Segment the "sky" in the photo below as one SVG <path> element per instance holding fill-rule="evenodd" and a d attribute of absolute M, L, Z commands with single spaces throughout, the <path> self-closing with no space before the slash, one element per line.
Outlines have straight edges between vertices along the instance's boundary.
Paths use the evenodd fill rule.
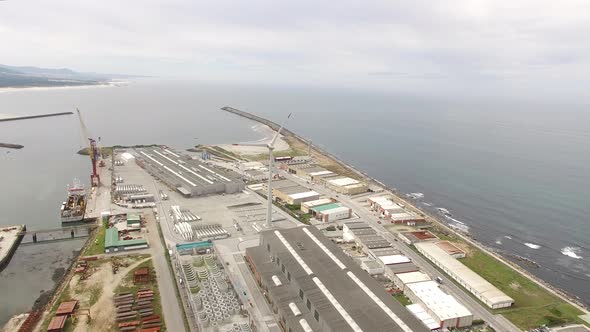
<path fill-rule="evenodd" d="M 590 1 L 507 0 L 399 1 L 393 0 L 275 1 L 124 0 L 8 0 L 0 2 L 0 63 L 11 65 L 28 65 L 48 67 L 66 67 L 81 71 L 145 75 L 217 81 L 275 84 L 288 83 L 337 87 L 343 86 L 420 94 L 454 94 L 555 96 L 581 98 L 590 98 L 587 92 L 590 81 Z"/>

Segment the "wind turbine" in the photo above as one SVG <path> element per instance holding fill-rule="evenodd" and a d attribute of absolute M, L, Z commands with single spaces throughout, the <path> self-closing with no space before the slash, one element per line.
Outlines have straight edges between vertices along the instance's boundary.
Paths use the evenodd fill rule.
<path fill-rule="evenodd" d="M 269 154 L 268 177 L 268 186 L 267 199 L 268 199 L 266 224 L 268 228 L 272 228 L 272 172 L 274 161 L 273 150 L 274 152 L 275 147 L 274 145 L 281 131 L 288 120 L 291 117 L 292 113 L 290 113 L 274 136 L 270 142 L 265 144 L 259 143 L 253 143 L 235 144 L 233 145 L 251 146 L 264 147 L 268 148 Z"/>

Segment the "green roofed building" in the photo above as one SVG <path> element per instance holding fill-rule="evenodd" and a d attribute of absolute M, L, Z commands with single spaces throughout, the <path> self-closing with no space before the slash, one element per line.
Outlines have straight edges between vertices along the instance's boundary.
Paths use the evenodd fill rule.
<path fill-rule="evenodd" d="M 127 214 L 127 226 L 140 226 L 141 220 L 141 219 L 140 215 L 136 214 Z"/>
<path fill-rule="evenodd" d="M 127 250 L 140 249 L 147 248 L 149 243 L 144 239 L 123 240 L 119 239 L 118 231 L 116 227 L 106 228 L 105 241 L 105 253 L 109 253 Z"/>
<path fill-rule="evenodd" d="M 330 204 L 322 205 L 314 207 L 313 207 L 309 209 L 312 215 L 315 216 L 323 211 L 340 207 L 342 206 L 338 203 L 332 203 Z"/>

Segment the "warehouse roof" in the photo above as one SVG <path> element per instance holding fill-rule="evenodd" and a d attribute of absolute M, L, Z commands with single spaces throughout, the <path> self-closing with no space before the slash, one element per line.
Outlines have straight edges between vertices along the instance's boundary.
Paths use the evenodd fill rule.
<path fill-rule="evenodd" d="M 480 294 L 484 301 L 492 304 L 498 304 L 507 302 L 511 302 L 515 301 L 490 283 L 447 253 L 435 244 L 430 242 L 415 243 L 416 247 L 426 252 L 435 260 L 447 270 L 452 271 L 457 276 L 461 278 L 471 289 Z"/>
<path fill-rule="evenodd" d="M 342 206 L 338 203 L 333 203 L 329 204 L 317 206 L 310 208 L 312 210 L 316 212 L 320 212 L 331 209 L 339 207 L 341 207 Z"/>
<path fill-rule="evenodd" d="M 345 186 L 349 185 L 358 184 L 359 182 L 358 180 L 347 177 L 342 177 L 340 178 L 334 179 L 327 181 L 331 184 L 338 186 Z"/>
<path fill-rule="evenodd" d="M 405 285 L 411 283 L 417 282 L 428 281 L 432 279 L 426 274 L 422 272 L 418 271 L 415 271 L 411 272 L 399 273 L 395 274 L 397 278 L 399 278 L 401 282 Z"/>
<path fill-rule="evenodd" d="M 325 238 L 320 231 L 313 227 L 299 227 L 290 229 L 262 232 L 261 246 L 246 249 L 248 256 L 256 263 L 256 268 L 266 280 L 269 288 L 268 293 L 279 307 L 301 299 L 298 296 L 300 288 L 319 314 L 321 323 L 328 325 L 331 330 L 347 331 L 381 331 L 385 332 L 402 331 L 428 331 L 425 327 L 399 303 L 394 300 L 379 283 L 372 278 L 330 241 Z M 285 275 L 281 268 L 269 258 L 271 254 L 285 266 L 285 271 L 290 273 L 291 281 L 285 280 L 281 286 L 275 286 L 269 278 L 273 275 Z M 307 321 L 314 327 L 316 322 L 312 315 Z M 302 311 L 308 312 L 306 306 L 297 306 Z M 294 317 L 287 311 L 287 322 Z M 266 245 L 270 246 L 270 254 L 267 250 Z M 267 266 L 273 271 L 265 271 Z M 320 327 L 313 330 L 320 331 Z"/>
<path fill-rule="evenodd" d="M 332 214 L 341 212 L 350 211 L 351 209 L 347 207 L 343 206 L 338 206 L 340 207 L 331 208 L 333 209 L 328 209 L 321 211 L 321 214 Z"/>
<path fill-rule="evenodd" d="M 378 248 L 372 249 L 370 250 L 372 254 L 376 257 L 383 256 L 385 256 L 397 254 L 400 252 L 398 250 L 393 248 L 394 247 L 389 247 L 387 248 Z"/>
<path fill-rule="evenodd" d="M 112 247 L 127 246 L 132 246 L 146 244 L 148 243 L 145 239 L 123 240 L 119 240 L 118 231 L 116 227 L 106 228 L 105 241 L 105 250 Z"/>
<path fill-rule="evenodd" d="M 410 262 L 410 259 L 403 255 L 397 254 L 395 255 L 381 256 L 377 258 L 382 261 L 384 265 L 393 265 L 402 263 L 406 263 Z"/>
<path fill-rule="evenodd" d="M 298 185 L 294 185 L 296 186 L 283 187 L 275 188 L 273 185 L 273 189 L 276 190 L 277 190 L 287 195 L 290 195 L 300 193 L 309 192 L 310 190 L 311 189 Z"/>
<path fill-rule="evenodd" d="M 272 183 L 271 185 L 273 189 L 277 189 L 296 186 L 298 184 L 290 180 L 286 180 L 286 179 L 284 180 L 278 180 L 272 181 Z"/>
<path fill-rule="evenodd" d="M 309 208 L 333 203 L 332 199 L 324 198 L 322 199 L 321 199 L 305 202 L 301 204 Z"/>
<path fill-rule="evenodd" d="M 421 218 L 415 214 L 406 212 L 402 212 L 404 213 L 397 213 L 391 214 L 390 213 L 389 218 L 395 221 L 412 220 Z"/>
<path fill-rule="evenodd" d="M 328 170 L 322 170 L 324 171 L 319 171 L 308 173 L 311 176 L 322 176 L 330 174 L 333 174 L 333 172 Z"/>
<path fill-rule="evenodd" d="M 464 254 L 466 253 L 462 250 L 458 248 L 458 247 L 447 241 L 440 241 L 435 244 L 442 249 L 447 253 L 451 255 L 460 254 Z"/>
<path fill-rule="evenodd" d="M 308 191 L 306 192 L 302 192 L 289 195 L 292 199 L 298 199 L 311 197 L 320 195 L 318 193 L 314 191 Z"/>
<path fill-rule="evenodd" d="M 387 267 L 393 274 L 409 272 L 419 271 L 419 269 L 416 265 L 411 262 L 407 262 L 409 263 L 403 263 L 392 265 L 388 265 Z"/>
<path fill-rule="evenodd" d="M 368 224 L 364 222 L 360 222 L 356 221 L 358 222 L 348 222 L 343 224 L 350 230 L 356 229 L 369 228 L 373 228 Z"/>
<path fill-rule="evenodd" d="M 459 317 L 472 316 L 471 312 L 461 304 L 452 296 L 445 293 L 441 290 L 436 282 L 432 281 L 422 281 L 424 282 L 411 283 L 406 285 L 406 289 L 410 290 L 420 299 L 422 303 L 440 319 L 445 320 Z"/>
<path fill-rule="evenodd" d="M 412 304 L 405 307 L 420 320 L 431 330 L 439 329 L 440 328 L 440 324 L 435 321 L 430 314 L 426 312 L 426 311 L 422 305 L 418 303 L 414 304 Z"/>

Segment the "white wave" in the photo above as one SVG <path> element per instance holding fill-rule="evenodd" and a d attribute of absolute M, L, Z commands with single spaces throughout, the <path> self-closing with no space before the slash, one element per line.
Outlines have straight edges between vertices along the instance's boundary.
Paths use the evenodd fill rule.
<path fill-rule="evenodd" d="M 438 207 L 437 209 L 440 213 L 445 214 L 450 214 L 449 210 L 448 210 L 444 208 Z"/>
<path fill-rule="evenodd" d="M 496 240 L 495 243 L 499 245 L 502 245 L 502 241 L 500 240 Z"/>
<path fill-rule="evenodd" d="M 465 225 L 465 223 L 451 217 L 449 217 L 447 216 L 448 219 L 458 224 Z"/>
<path fill-rule="evenodd" d="M 581 248 L 575 247 L 563 247 L 561 251 L 562 254 L 568 256 L 572 258 L 578 259 L 582 259 L 583 257 L 579 255 L 580 249 Z"/>
<path fill-rule="evenodd" d="M 424 197 L 424 194 L 423 193 L 415 192 L 416 193 L 411 193 L 406 196 L 413 198 L 414 199 L 420 199 Z"/>
<path fill-rule="evenodd" d="M 422 204 L 426 206 L 432 206 L 432 203 L 423 202 Z"/>
<path fill-rule="evenodd" d="M 504 238 L 508 239 L 512 239 L 512 237 L 511 236 L 505 235 Z"/>
<path fill-rule="evenodd" d="M 537 244 L 525 242 L 524 245 L 532 249 L 539 249 L 541 246 Z"/>

